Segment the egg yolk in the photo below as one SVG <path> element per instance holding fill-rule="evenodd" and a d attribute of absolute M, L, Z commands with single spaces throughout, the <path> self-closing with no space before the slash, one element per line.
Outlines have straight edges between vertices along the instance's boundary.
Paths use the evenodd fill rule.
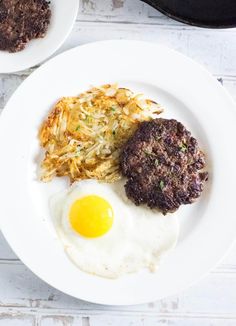
<path fill-rule="evenodd" d="M 93 238 L 101 236 L 108 232 L 111 228 L 113 223 L 114 215 L 113 210 L 110 204 L 104 199 L 98 196 L 94 195 L 90 195 L 79 199 L 74 202 L 70 208 L 69 217 L 72 228 L 81 235 L 86 237 Z"/>

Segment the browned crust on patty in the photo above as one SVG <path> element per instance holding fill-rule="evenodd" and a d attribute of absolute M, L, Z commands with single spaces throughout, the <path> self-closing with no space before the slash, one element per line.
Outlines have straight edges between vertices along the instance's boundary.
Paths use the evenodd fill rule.
<path fill-rule="evenodd" d="M 202 170 L 205 168 L 205 155 L 200 149 L 197 141 L 185 127 L 179 122 L 173 119 L 169 120 L 160 118 L 147 122 L 143 122 L 135 133 L 124 146 L 120 158 L 120 166 L 123 175 L 128 178 L 127 182 L 125 186 L 127 196 L 137 205 L 146 204 L 151 208 L 157 208 L 165 214 L 169 212 L 174 212 L 183 204 L 191 204 L 201 195 L 205 183 L 208 178 L 208 173 Z"/>

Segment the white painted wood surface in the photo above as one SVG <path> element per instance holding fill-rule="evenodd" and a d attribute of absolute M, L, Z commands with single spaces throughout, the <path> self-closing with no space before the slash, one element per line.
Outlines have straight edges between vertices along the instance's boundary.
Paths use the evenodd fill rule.
<path fill-rule="evenodd" d="M 106 326 L 110 325 L 133 326 L 152 326 L 156 325 L 189 326 L 236 326 L 236 246 L 223 261 L 210 275 L 187 291 L 176 296 L 157 302 L 139 306 L 121 307 L 108 307 L 86 303 L 63 294 L 49 286 L 39 279 L 21 263 L 9 247 L 3 237 L 0 235 L 0 326 Z M 82 0 L 80 9 L 76 23 L 70 36 L 58 53 L 77 45 L 93 41 L 107 39 L 135 39 L 152 41 L 167 45 L 189 56 L 205 66 L 218 78 L 222 79 L 224 85 L 236 100 L 236 29 L 222 30 L 212 30 L 196 28 L 173 21 L 138 0 Z M 0 75 L 0 109 L 2 109 L 12 93 L 30 73 L 33 69 L 19 73 L 7 75 Z M 227 217 L 227 216 L 222 216 L 222 224 Z"/>

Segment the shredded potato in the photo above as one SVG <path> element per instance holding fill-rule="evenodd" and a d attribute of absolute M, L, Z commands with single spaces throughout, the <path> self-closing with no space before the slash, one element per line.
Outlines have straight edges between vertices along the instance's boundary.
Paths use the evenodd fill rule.
<path fill-rule="evenodd" d="M 67 97 L 63 98 L 57 103 L 48 117 L 43 123 L 39 132 L 40 144 L 45 150 L 45 156 L 41 164 L 41 180 L 45 181 L 49 181 L 56 176 L 68 176 L 72 182 L 84 179 L 95 179 L 107 182 L 114 182 L 120 178 L 119 165 L 119 155 L 121 147 L 136 130 L 140 122 L 152 119 L 162 112 L 160 105 L 150 100 L 146 99 L 141 94 L 135 95 L 128 89 L 120 88 L 116 85 L 104 85 L 104 86 L 92 89 L 75 97 Z"/>

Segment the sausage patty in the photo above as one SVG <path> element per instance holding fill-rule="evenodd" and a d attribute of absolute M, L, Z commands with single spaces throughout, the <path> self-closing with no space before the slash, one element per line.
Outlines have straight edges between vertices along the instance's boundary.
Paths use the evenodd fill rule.
<path fill-rule="evenodd" d="M 200 149 L 197 141 L 183 125 L 183 124 L 173 119 L 169 120 L 160 118 L 147 122 L 143 122 L 135 133 L 127 142 L 122 149 L 120 159 L 120 166 L 123 175 L 128 178 L 125 187 L 127 196 L 137 205 L 146 204 L 151 208 L 156 208 L 163 212 L 163 214 L 176 211 L 182 204 L 191 204 L 201 195 L 205 182 L 208 178 L 208 173 L 203 171 L 205 164 L 205 158 L 204 154 Z"/>
<path fill-rule="evenodd" d="M 11 52 L 16 52 L 24 49 L 26 44 L 31 40 L 35 38 L 39 38 L 44 37 L 50 22 L 51 14 L 49 3 L 47 0 L 0 0 L 0 50 L 5 50 Z"/>

